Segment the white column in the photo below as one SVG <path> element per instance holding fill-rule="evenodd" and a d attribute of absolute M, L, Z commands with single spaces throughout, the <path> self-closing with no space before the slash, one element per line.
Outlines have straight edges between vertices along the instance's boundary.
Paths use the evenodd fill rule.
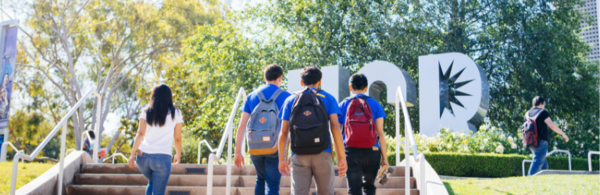
<path fill-rule="evenodd" d="M 9 140 L 9 132 L 7 128 L 5 129 L 0 130 L 0 132 L 2 132 L 4 136 L 3 144 L 1 145 L 0 152 L 0 162 L 5 162 L 6 160 L 6 155 L 8 147 L 8 143 L 7 143 Z"/>

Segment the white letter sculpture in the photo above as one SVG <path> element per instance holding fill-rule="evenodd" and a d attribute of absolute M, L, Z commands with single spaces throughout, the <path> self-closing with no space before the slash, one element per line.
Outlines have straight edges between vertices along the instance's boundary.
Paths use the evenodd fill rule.
<path fill-rule="evenodd" d="M 437 134 L 440 128 L 445 127 L 449 128 L 456 132 L 473 130 L 473 133 L 477 131 L 477 127 L 482 123 L 489 107 L 489 83 L 482 68 L 478 65 L 469 57 L 460 53 L 447 53 L 443 54 L 422 56 L 419 57 L 419 81 L 420 123 L 420 133 L 429 136 L 433 136 Z"/>
<path fill-rule="evenodd" d="M 387 103 L 395 105 L 395 97 L 397 86 L 401 86 L 406 99 L 407 106 L 410 107 L 416 104 L 416 87 L 413 79 L 408 73 L 395 65 L 384 61 L 374 61 L 361 68 L 358 73 L 363 73 L 367 78 L 368 82 L 368 88 L 369 96 L 379 101 L 380 101 L 380 94 L 386 85 L 387 87 Z M 338 65 L 321 67 L 323 75 L 321 88 L 331 94 L 340 102 L 350 95 L 349 88 L 348 89 L 349 83 L 350 72 L 349 70 Z M 287 79 L 288 77 L 287 86 L 289 92 L 296 92 L 302 89 L 300 75 L 302 69 L 288 70 Z"/>
<path fill-rule="evenodd" d="M 413 79 L 408 73 L 397 66 L 391 63 L 384 61 L 374 61 L 361 68 L 358 73 L 363 73 L 367 77 L 368 83 L 368 88 L 369 96 L 379 101 L 380 101 L 380 94 L 384 87 L 387 86 L 387 103 L 395 105 L 395 97 L 398 86 L 401 86 L 402 92 L 406 100 L 405 99 L 407 107 L 413 107 L 416 103 L 416 87 Z"/>

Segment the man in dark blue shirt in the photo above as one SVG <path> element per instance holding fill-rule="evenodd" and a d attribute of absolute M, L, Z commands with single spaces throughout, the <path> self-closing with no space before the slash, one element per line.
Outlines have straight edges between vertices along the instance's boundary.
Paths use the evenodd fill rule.
<path fill-rule="evenodd" d="M 291 160 L 292 194 L 306 195 L 310 192 L 313 176 L 318 190 L 319 195 L 334 195 L 334 184 L 335 178 L 331 144 L 329 147 L 317 154 L 292 154 Z M 346 159 L 337 117 L 340 113 L 335 97 L 324 91 L 318 91 L 317 96 L 321 98 L 327 113 L 330 121 L 331 133 L 333 136 L 338 162 L 338 173 L 340 177 L 343 177 L 347 169 L 346 163 Z M 279 138 L 279 151 L 283 151 L 287 150 L 286 142 L 288 138 L 290 119 L 293 105 L 297 95 L 295 93 L 286 99 L 281 114 L 282 123 Z M 322 73 L 316 66 L 310 66 L 304 68 L 301 74 L 301 86 L 315 90 L 319 88 L 321 84 Z M 285 160 L 284 152 L 279 152 L 279 171 L 288 176 L 290 172 L 290 168 Z M 309 91 L 303 91 L 306 93 L 312 93 Z"/>
<path fill-rule="evenodd" d="M 386 117 L 383 107 L 374 99 L 368 97 L 365 101 L 370 107 L 375 124 L 379 140 L 370 148 L 355 148 L 346 146 L 346 155 L 348 166 L 347 178 L 348 190 L 348 195 L 362 195 L 363 191 L 368 195 L 374 195 L 376 190 L 375 184 L 374 184 L 380 164 L 384 166 L 389 166 L 387 158 L 387 150 L 384 132 L 383 129 L 384 118 Z M 345 125 L 349 105 L 352 100 L 356 98 L 364 98 L 368 88 L 368 81 L 365 75 L 359 73 L 351 76 L 349 81 L 350 85 L 349 88 L 352 93 L 351 98 L 346 99 L 340 103 L 340 106 L 342 114 L 338 120 L 341 125 Z M 342 134 L 346 142 L 346 137 L 345 133 Z"/>
<path fill-rule="evenodd" d="M 264 73 L 264 78 L 266 85 L 262 86 L 253 92 L 248 96 L 242 109 L 243 109 L 241 120 L 237 132 L 236 139 L 235 156 L 234 161 L 237 168 L 241 170 L 244 163 L 244 158 L 241 152 L 241 144 L 242 144 L 246 129 L 246 125 L 253 111 L 261 101 L 258 96 L 261 91 L 265 98 L 268 99 L 280 88 L 282 81 L 283 70 L 280 66 L 273 64 L 266 67 Z M 277 169 L 278 163 L 278 158 L 277 153 L 270 155 L 251 155 L 251 159 L 254 165 L 257 174 L 257 178 L 255 188 L 255 195 L 260 195 L 269 194 L 267 195 L 279 194 L 279 190 L 281 175 Z M 290 93 L 284 91 L 274 100 L 280 111 L 285 100 L 290 96 Z M 265 181 L 268 187 L 265 190 Z"/>

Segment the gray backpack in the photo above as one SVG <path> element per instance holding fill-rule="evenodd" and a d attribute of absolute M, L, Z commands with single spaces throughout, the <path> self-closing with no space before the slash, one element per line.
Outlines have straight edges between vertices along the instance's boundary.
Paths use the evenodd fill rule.
<path fill-rule="evenodd" d="M 261 91 L 257 91 L 257 95 L 260 101 L 251 114 L 246 127 L 248 142 L 249 153 L 252 155 L 268 155 L 276 153 L 278 149 L 277 146 L 277 141 L 281 125 L 281 121 L 278 117 L 279 109 L 275 101 L 284 90 L 278 88 L 268 100 L 266 99 Z"/>

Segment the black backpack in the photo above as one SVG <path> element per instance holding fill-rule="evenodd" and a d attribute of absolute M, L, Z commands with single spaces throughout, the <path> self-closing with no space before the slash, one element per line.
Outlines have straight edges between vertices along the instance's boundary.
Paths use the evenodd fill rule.
<path fill-rule="evenodd" d="M 323 102 L 317 94 L 320 90 L 313 90 L 309 88 L 306 89 L 298 93 L 293 105 L 290 117 L 289 128 L 291 136 L 291 150 L 296 154 L 317 154 L 323 151 L 329 147 L 329 119 Z M 304 92 L 309 91 L 308 94 Z"/>

